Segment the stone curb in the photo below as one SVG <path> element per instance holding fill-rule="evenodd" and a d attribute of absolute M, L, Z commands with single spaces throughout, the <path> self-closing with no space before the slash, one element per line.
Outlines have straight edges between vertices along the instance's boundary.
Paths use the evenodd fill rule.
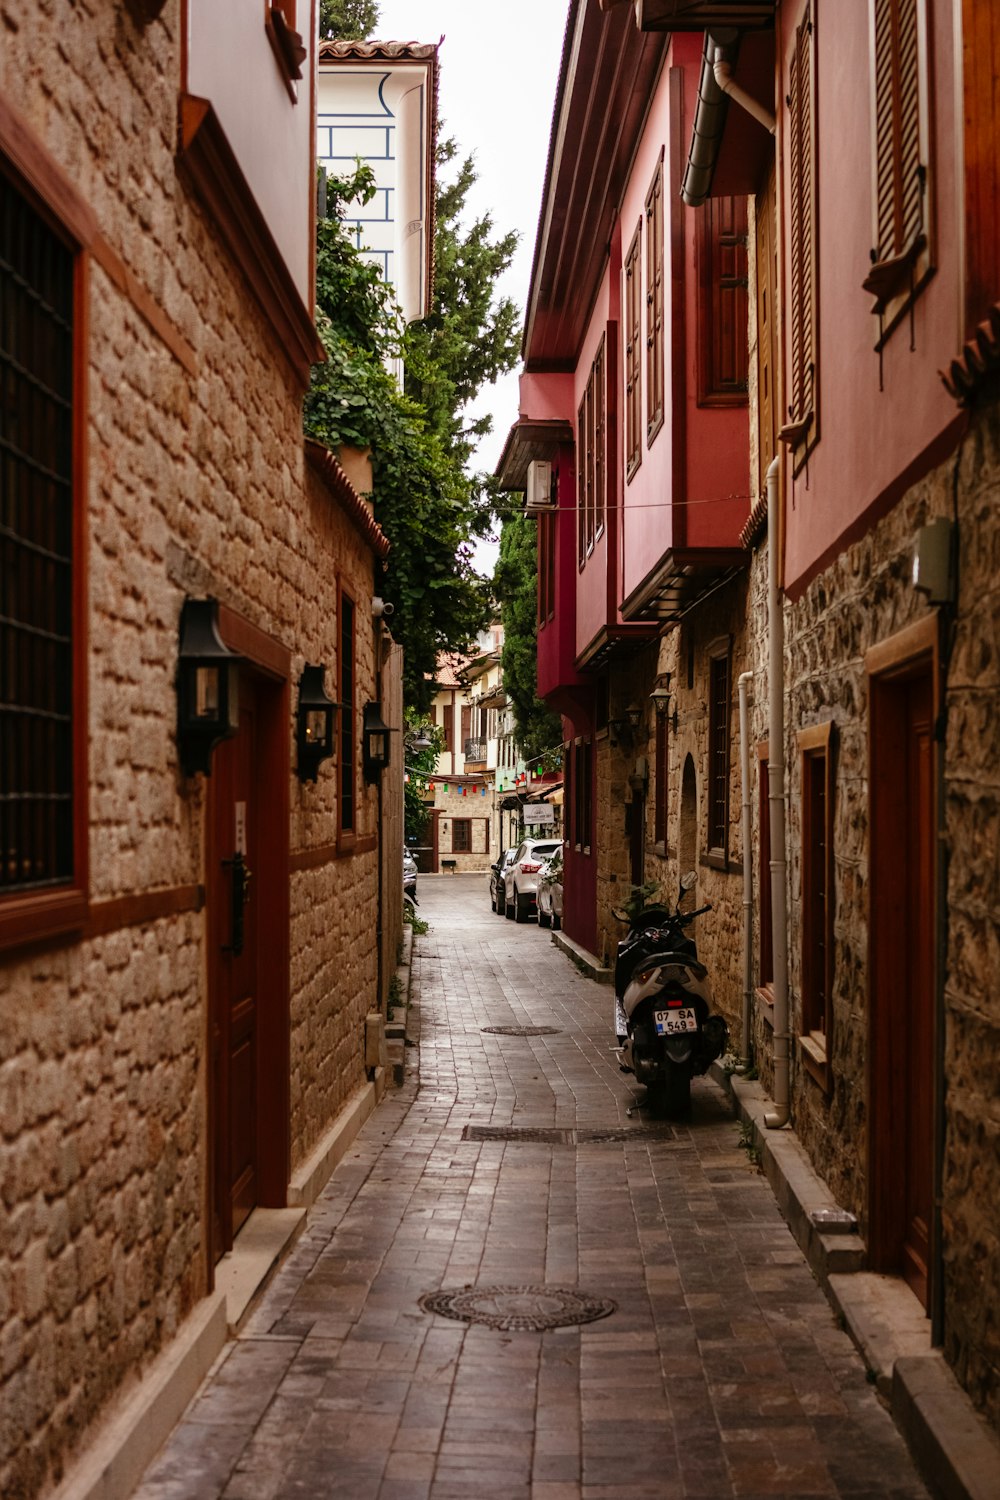
<path fill-rule="evenodd" d="M 598 958 L 566 935 L 561 929 L 551 934 L 551 940 L 558 947 L 590 978 L 601 984 L 613 984 L 613 970 L 602 966 Z"/>
<path fill-rule="evenodd" d="M 51 1500 L 126 1500 L 138 1484 L 144 1472 L 177 1424 L 227 1341 L 226 1294 L 217 1290 L 202 1301 L 179 1328 L 167 1349 L 156 1358 L 138 1385 L 88 1442 L 87 1452 L 56 1490 Z"/>
<path fill-rule="evenodd" d="M 865 1243 L 858 1234 L 821 1234 L 810 1219 L 816 1209 L 837 1207 L 828 1187 L 819 1177 L 792 1129 L 769 1130 L 762 1119 L 769 1102 L 760 1085 L 724 1071 L 716 1062 L 710 1075 L 732 1099 L 735 1113 L 750 1128 L 762 1169 L 791 1231 L 840 1319 L 864 1358 L 930 1492 L 940 1500 L 996 1500 L 1000 1492 L 1000 1441 L 977 1413 L 939 1351 L 931 1347 L 929 1322 L 911 1292 L 899 1279 L 866 1271 Z"/>

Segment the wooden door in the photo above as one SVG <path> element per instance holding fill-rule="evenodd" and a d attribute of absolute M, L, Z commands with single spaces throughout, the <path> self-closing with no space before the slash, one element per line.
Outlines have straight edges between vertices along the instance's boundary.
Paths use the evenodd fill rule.
<path fill-rule="evenodd" d="M 872 1024 L 871 1123 L 871 1248 L 874 1268 L 902 1275 L 926 1308 L 928 1304 L 933 1175 L 935 903 L 934 880 L 933 685 L 930 665 L 888 682 L 872 679 L 872 905 L 871 1020 Z"/>
<path fill-rule="evenodd" d="M 629 807 L 629 833 L 630 881 L 635 888 L 644 885 L 644 869 L 646 802 L 645 792 L 641 790 L 633 790 L 632 801 Z"/>
<path fill-rule="evenodd" d="M 213 762 L 209 877 L 210 927 L 214 973 L 212 1006 L 214 1153 L 213 1233 L 215 1258 L 232 1247 L 233 1239 L 258 1201 L 258 1141 L 259 1093 L 258 1024 L 260 988 L 260 947 L 259 938 L 261 809 L 257 789 L 260 754 L 259 694 L 251 673 L 241 673 L 239 732 L 216 749 Z"/>

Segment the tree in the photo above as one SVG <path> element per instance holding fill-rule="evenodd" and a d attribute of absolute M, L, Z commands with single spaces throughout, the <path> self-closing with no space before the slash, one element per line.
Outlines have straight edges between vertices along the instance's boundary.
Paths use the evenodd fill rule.
<path fill-rule="evenodd" d="M 504 636 L 502 663 L 504 685 L 513 707 L 516 733 L 526 759 L 534 759 L 562 744 L 561 718 L 551 712 L 537 695 L 537 545 L 535 524 L 524 513 L 516 513 L 505 518 L 501 528 L 499 557 L 494 574 L 495 591 L 500 601 Z"/>
<path fill-rule="evenodd" d="M 428 707 L 431 689 L 428 679 L 442 650 L 462 650 L 486 623 L 490 614 L 489 585 L 472 570 L 470 486 L 460 455 L 450 449 L 417 402 L 400 392 L 384 361 L 400 350 L 400 320 L 378 269 L 365 261 L 345 231 L 344 221 L 349 203 L 369 201 L 375 190 L 372 170 L 360 165 L 351 177 L 327 179 L 327 216 L 317 228 L 317 327 L 327 352 L 327 363 L 314 367 L 304 414 L 307 433 L 331 448 L 372 447 L 375 516 L 392 543 L 382 589 L 395 606 L 394 632 L 404 645 L 404 699 L 418 711 Z"/>
<path fill-rule="evenodd" d="M 378 0 L 320 0 L 318 34 L 323 39 L 330 37 L 340 40 L 360 40 L 369 37 L 377 28 L 380 14 Z"/>

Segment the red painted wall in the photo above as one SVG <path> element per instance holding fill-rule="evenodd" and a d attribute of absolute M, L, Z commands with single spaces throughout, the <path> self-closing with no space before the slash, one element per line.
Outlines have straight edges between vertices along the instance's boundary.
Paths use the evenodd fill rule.
<path fill-rule="evenodd" d="M 954 164 L 962 124 L 955 111 L 955 67 L 952 6 L 930 4 L 935 135 L 930 183 L 936 222 L 934 240 L 937 271 L 914 305 L 912 352 L 908 318 L 893 332 L 883 352 L 883 388 L 879 389 L 879 355 L 873 350 L 879 322 L 871 313 L 872 297 L 862 289 L 872 243 L 872 111 L 868 6 L 817 7 L 817 115 L 819 122 L 819 440 L 804 471 L 794 480 L 787 464 L 785 585 L 794 591 L 843 547 L 844 534 L 876 516 L 895 496 L 895 480 L 925 454 L 924 468 L 954 418 L 955 409 L 937 374 L 959 347 L 961 331 L 961 281 Z M 802 9 L 797 3 L 780 9 L 781 88 L 787 89 L 789 56 Z M 786 307 L 791 294 L 788 264 L 788 145 L 786 120 L 780 149 L 784 161 L 782 221 Z"/>

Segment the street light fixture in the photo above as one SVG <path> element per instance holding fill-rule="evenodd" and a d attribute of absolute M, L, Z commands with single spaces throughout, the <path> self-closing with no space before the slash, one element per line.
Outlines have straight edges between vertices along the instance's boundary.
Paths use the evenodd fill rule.
<path fill-rule="evenodd" d="M 325 666 L 305 664 L 300 677 L 297 714 L 297 746 L 298 750 L 297 773 L 300 781 L 316 781 L 320 763 L 333 755 L 335 721 L 338 705 L 326 695 L 324 684 Z"/>
<path fill-rule="evenodd" d="M 177 673 L 177 740 L 180 763 L 185 775 L 210 774 L 212 750 L 223 740 L 236 734 L 238 727 L 240 657 L 224 644 L 218 630 L 218 603 L 214 598 L 189 599 L 184 600 L 180 620 L 180 640 Z"/>

